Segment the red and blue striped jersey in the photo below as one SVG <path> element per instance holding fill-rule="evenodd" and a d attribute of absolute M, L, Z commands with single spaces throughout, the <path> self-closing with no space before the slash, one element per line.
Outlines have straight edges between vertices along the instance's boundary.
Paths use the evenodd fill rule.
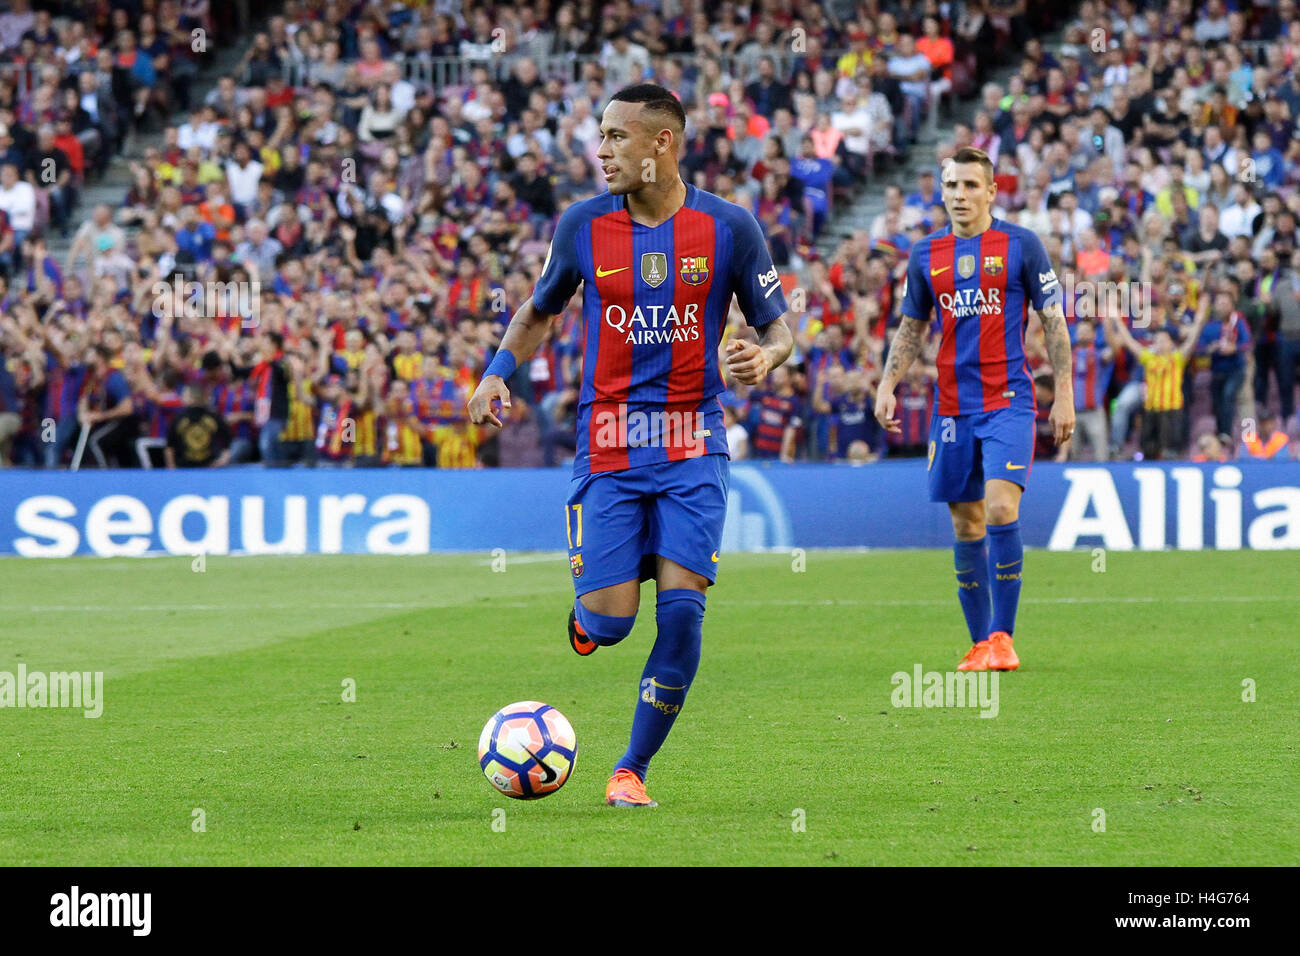
<path fill-rule="evenodd" d="M 1075 411 L 1089 411 L 1105 408 L 1105 399 L 1114 365 L 1113 361 L 1103 361 L 1105 346 L 1095 342 L 1087 346 L 1076 344 L 1072 347 L 1075 406 Z"/>
<path fill-rule="evenodd" d="M 1024 333 L 1030 305 L 1037 311 L 1060 301 L 1060 285 L 1040 238 L 1031 230 L 994 218 L 989 229 L 971 238 L 957 238 L 949 226 L 920 240 L 910 251 L 902 316 L 927 321 L 935 311 L 934 330 L 941 332 L 935 393 L 936 413 L 942 416 L 966 415 L 1010 407 L 1035 408 L 1035 398 L 1024 346 Z"/>
<path fill-rule="evenodd" d="M 909 380 L 905 380 L 898 385 L 895 416 L 900 422 L 900 433 L 886 433 L 886 442 L 892 446 L 902 446 L 907 447 L 924 446 L 928 439 L 930 420 L 930 390 L 926 385 L 914 386 Z"/>
<path fill-rule="evenodd" d="M 749 325 L 762 328 L 788 310 L 779 277 L 757 221 L 748 210 L 688 184 L 684 205 L 669 220 L 653 228 L 632 221 L 622 195 L 603 194 L 574 204 L 562 213 L 532 301 L 540 313 L 560 314 L 580 283 L 584 283 L 583 375 L 579 398 L 574 476 L 728 452 L 718 395 L 724 390 L 717 353 L 734 293 Z"/>

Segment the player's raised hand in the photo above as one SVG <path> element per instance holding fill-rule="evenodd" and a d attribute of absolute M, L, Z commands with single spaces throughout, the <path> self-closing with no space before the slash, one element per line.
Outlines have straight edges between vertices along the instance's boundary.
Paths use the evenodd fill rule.
<path fill-rule="evenodd" d="M 511 407 L 509 392 L 503 379 L 496 375 L 487 375 L 480 383 L 467 404 L 467 409 L 471 422 L 476 425 L 488 423 L 502 428 L 502 422 L 493 411 L 493 401 L 500 400 L 503 410 Z"/>
<path fill-rule="evenodd" d="M 746 385 L 756 385 L 763 381 L 771 369 L 771 361 L 766 351 L 756 343 L 739 339 L 732 339 L 726 346 L 728 372 L 738 381 Z"/>
<path fill-rule="evenodd" d="M 875 406 L 875 416 L 877 420 L 888 433 L 901 434 L 901 420 L 895 418 L 896 402 L 896 397 L 892 389 L 886 389 L 882 387 L 877 390 Z"/>

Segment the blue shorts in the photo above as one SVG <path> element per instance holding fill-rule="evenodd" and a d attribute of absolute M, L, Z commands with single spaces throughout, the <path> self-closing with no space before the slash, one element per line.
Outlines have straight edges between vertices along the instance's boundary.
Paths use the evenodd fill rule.
<path fill-rule="evenodd" d="M 930 427 L 928 478 L 930 500 L 938 502 L 971 502 L 985 499 L 985 482 L 990 479 L 1004 479 L 1025 488 L 1032 468 L 1036 428 L 1036 414 L 1033 408 L 1009 407 L 986 412 L 955 416 L 932 416 Z"/>
<path fill-rule="evenodd" d="M 657 554 L 715 582 L 728 497 L 729 465 L 726 454 L 708 454 L 696 458 L 646 465 L 626 470 L 589 474 L 573 478 L 566 508 L 566 528 L 572 577 L 576 596 L 630 580 L 645 581 L 655 576 Z"/>

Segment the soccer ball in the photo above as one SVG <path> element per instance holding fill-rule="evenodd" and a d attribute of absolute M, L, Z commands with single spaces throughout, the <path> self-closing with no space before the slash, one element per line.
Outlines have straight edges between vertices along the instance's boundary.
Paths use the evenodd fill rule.
<path fill-rule="evenodd" d="M 576 761 L 576 738 L 570 722 L 555 708 L 537 701 L 522 701 L 506 706 L 487 721 L 480 736 L 478 748 L 480 767 L 491 784 L 502 793 L 515 799 L 536 799 L 554 793 L 566 782 Z"/>

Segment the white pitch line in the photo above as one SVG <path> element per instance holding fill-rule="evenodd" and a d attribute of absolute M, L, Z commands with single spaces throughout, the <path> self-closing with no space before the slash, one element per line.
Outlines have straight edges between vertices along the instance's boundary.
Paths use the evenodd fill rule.
<path fill-rule="evenodd" d="M 209 604 L 103 605 L 0 605 L 0 612 L 31 613 L 59 612 L 86 613 L 136 611 L 141 612 L 204 612 L 299 611 L 318 609 L 345 610 L 411 610 L 462 607 L 466 604 L 444 604 L 414 601 L 410 602 L 369 602 L 292 604 L 278 603 L 237 605 Z M 1068 597 L 1056 598 L 1023 598 L 1020 603 L 1036 605 L 1087 604 L 1155 604 L 1159 603 L 1206 604 L 1300 603 L 1300 598 L 1256 595 L 1236 595 L 1202 596 L 1178 595 L 1171 596 Z M 710 601 L 710 605 L 745 606 L 834 607 L 920 607 L 952 605 L 952 599 L 885 600 L 837 599 L 807 600 L 755 599 L 722 599 Z M 535 605 L 527 602 L 505 602 L 493 600 L 491 607 L 529 608 Z"/>
<path fill-rule="evenodd" d="M 354 602 L 355 603 L 269 604 L 235 605 L 199 604 L 115 605 L 0 605 L 0 612 L 34 613 L 55 612 L 86 613 L 131 611 L 146 612 L 194 612 L 213 611 L 217 612 L 274 611 L 302 611 L 316 609 L 346 610 L 350 609 L 373 610 L 400 610 L 433 609 L 460 607 L 465 604 L 443 604 L 424 602 Z M 492 607 L 526 608 L 533 605 L 523 602 L 510 602 L 492 601 Z"/>
<path fill-rule="evenodd" d="M 1019 603 L 1048 605 L 1069 604 L 1140 604 L 1173 603 L 1197 604 L 1202 603 L 1300 603 L 1300 597 L 1286 597 L 1243 595 L 1197 596 L 1182 595 L 1176 596 L 1063 597 L 1059 598 L 1022 598 Z M 813 601 L 787 600 L 731 600 L 709 601 L 710 604 L 814 607 L 855 606 L 870 607 L 903 607 L 946 606 L 952 604 L 953 599 L 887 600 L 826 599 Z"/>

